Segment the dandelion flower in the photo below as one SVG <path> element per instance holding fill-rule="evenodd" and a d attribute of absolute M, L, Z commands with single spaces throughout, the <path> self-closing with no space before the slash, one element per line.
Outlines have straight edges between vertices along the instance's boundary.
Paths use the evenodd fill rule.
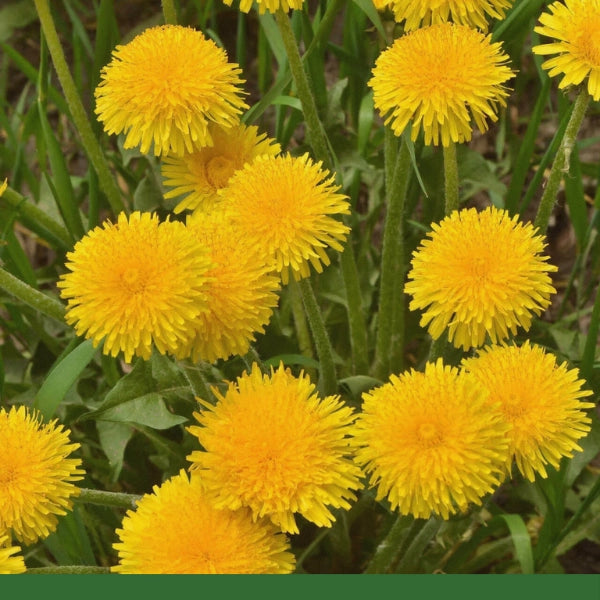
<path fill-rule="evenodd" d="M 600 100 L 600 42 L 598 36 L 600 25 L 600 0 L 564 0 L 564 2 L 555 2 L 548 7 L 550 12 L 541 14 L 540 25 L 534 28 L 536 32 L 554 39 L 551 43 L 535 46 L 532 50 L 535 54 L 556 56 L 544 62 L 542 66 L 552 77 L 562 74 L 563 78 L 559 84 L 560 89 L 582 83 L 585 78 L 589 77 L 587 86 L 589 93 L 595 101 Z"/>
<path fill-rule="evenodd" d="M 176 206 L 175 212 L 179 213 L 186 209 L 193 210 L 200 209 L 204 212 L 210 212 L 219 199 L 218 190 L 227 186 L 228 181 L 234 173 L 256 157 L 265 154 L 276 156 L 280 151 L 280 145 L 264 134 L 259 134 L 257 127 L 240 125 L 229 128 L 209 127 L 214 146 L 208 146 L 179 157 L 169 156 L 165 158 L 161 169 L 166 186 L 175 188 L 165 194 L 165 198 L 171 198 L 186 194 L 185 198 Z"/>
<path fill-rule="evenodd" d="M 547 474 L 545 464 L 558 468 L 561 457 L 573 457 L 573 451 L 582 451 L 577 441 L 589 432 L 591 420 L 585 411 L 594 407 L 593 403 L 580 400 L 592 394 L 590 390 L 582 390 L 583 381 L 578 378 L 578 369 L 568 370 L 566 363 L 557 364 L 554 355 L 544 353 L 543 348 L 527 343 L 522 346 L 493 346 L 481 350 L 478 357 L 465 360 L 462 365 L 489 391 L 491 400 L 500 404 L 504 419 L 512 426 L 507 435 L 510 446 L 508 468 L 514 458 L 520 472 L 532 482 L 536 472 L 545 478 Z"/>
<path fill-rule="evenodd" d="M 206 310 L 198 315 L 190 326 L 194 333 L 189 342 L 181 343 L 174 355 L 180 358 L 191 356 L 196 360 L 212 362 L 218 359 L 225 359 L 232 355 L 244 355 L 255 338 L 255 333 L 262 333 L 272 314 L 273 307 L 277 306 L 280 280 L 273 272 L 272 264 L 264 258 L 259 249 L 249 243 L 231 228 L 227 218 L 220 214 L 215 213 L 208 215 L 198 214 L 188 219 L 188 227 L 198 241 L 207 251 L 213 267 L 206 273 L 210 281 L 205 287 L 206 299 Z"/>
<path fill-rule="evenodd" d="M 174 353 L 180 343 L 185 342 L 190 336 L 189 326 L 205 308 L 206 273 L 212 265 L 205 250 L 182 223 L 167 221 L 160 224 L 156 215 L 134 212 L 128 217 L 121 213 L 116 224 L 106 223 L 87 234 L 67 256 L 69 273 L 63 275 L 59 284 L 62 297 L 68 299 L 66 319 L 69 324 L 74 324 L 77 334 L 92 339 L 96 346 L 104 339 L 103 353 L 115 356 L 122 350 L 126 362 L 131 362 L 133 355 L 149 358 L 154 344 L 161 353 Z"/>
<path fill-rule="evenodd" d="M 480 505 L 482 496 L 493 491 L 501 482 L 508 449 L 506 434 L 508 426 L 502 419 L 499 409 L 487 401 L 487 394 L 473 378 L 459 372 L 456 368 L 444 366 L 440 358 L 437 363 L 427 363 L 424 373 L 412 370 L 396 376 L 392 375 L 389 382 L 363 395 L 363 410 L 356 423 L 356 443 L 361 446 L 356 453 L 356 459 L 370 475 L 372 486 L 377 486 L 377 500 L 387 497 L 393 509 L 416 518 L 428 518 L 434 513 L 445 519 L 460 510 L 464 512 L 470 503 Z"/>
<path fill-rule="evenodd" d="M 155 156 L 171 153 L 179 155 L 213 143 L 208 125 L 213 122 L 223 127 L 230 127 L 239 123 L 239 115 L 247 106 L 242 97 L 239 65 L 228 63 L 226 53 L 200 32 L 190 28 L 173 25 L 165 25 L 147 29 L 127 44 L 116 46 L 110 63 L 102 69 L 100 85 L 95 90 L 97 116 L 109 134 L 126 133 L 124 148 L 139 146 L 142 153 L 148 153 L 153 143 Z"/>
<path fill-rule="evenodd" d="M 449 146 L 451 142 L 464 142 L 471 140 L 473 123 L 483 132 L 487 130 L 487 119 L 497 121 L 497 106 L 505 106 L 508 92 L 503 84 L 514 75 L 506 64 L 508 57 L 502 52 L 500 43 L 491 43 L 491 37 L 465 26 L 444 23 L 417 30 L 399 38 L 378 57 L 369 85 L 373 88 L 375 105 L 395 134 L 399 136 L 411 122 L 411 136 L 414 141 L 422 128 L 426 144 Z"/>
<path fill-rule="evenodd" d="M 64 515 L 72 506 L 71 498 L 79 494 L 79 489 L 72 482 L 80 480 L 84 473 L 79 467 L 82 461 L 77 458 L 66 458 L 80 446 L 69 441 L 68 432 L 54 420 L 47 424 L 41 423 L 39 415 L 30 413 L 23 405 L 17 408 L 13 406 L 10 410 L 0 409 L 0 532 L 12 531 L 14 535 L 21 543 L 30 544 L 48 536 L 57 527 L 57 515 Z"/>
<path fill-rule="evenodd" d="M 207 490 L 212 493 L 216 507 L 235 510 L 244 506 L 251 508 L 254 518 L 267 517 L 285 532 L 298 533 L 294 512 L 321 527 L 330 527 L 334 518 L 328 507 L 348 509 L 355 495 L 352 491 L 360 488 L 360 471 L 350 459 L 351 449 L 348 436 L 354 419 L 352 410 L 341 402 L 339 396 L 317 397 L 314 386 L 305 374 L 295 377 L 281 365 L 269 375 L 262 373 L 254 364 L 251 372 L 243 374 L 235 383 L 230 383 L 224 395 L 213 389 L 218 401 L 215 407 L 203 401 L 204 411 L 194 414 L 200 425 L 188 428 L 198 438 L 204 450 L 194 452 L 189 456 L 192 472 L 199 472 Z"/>
<path fill-rule="evenodd" d="M 17 546 L 10 546 L 10 540 L 7 534 L 0 533 L 0 575 L 13 574 L 20 574 L 26 571 L 24 560 L 22 556 L 15 556 L 16 553 L 20 552 L 20 548 Z"/>
<path fill-rule="evenodd" d="M 347 197 L 339 192 L 340 186 L 336 185 L 333 176 L 327 171 L 321 169 L 321 162 L 314 163 L 306 153 L 297 159 L 288 155 L 276 156 L 260 156 L 233 175 L 227 188 L 221 193 L 240 235 L 262 250 L 265 257 L 275 257 L 277 271 L 281 273 L 283 282 L 287 284 L 290 270 L 295 280 L 310 276 L 309 263 L 318 272 L 322 272 L 324 266 L 331 262 L 325 250 L 328 246 L 340 252 L 350 228 L 333 217 L 339 214 L 350 214 L 350 207 Z"/>
<path fill-rule="evenodd" d="M 248 508 L 235 511 L 215 509 L 208 501 L 199 478 L 192 476 L 190 480 L 184 470 L 160 486 L 154 486 L 152 493 L 144 495 L 138 502 L 135 510 L 128 510 L 121 527 L 116 532 L 120 541 L 114 544 L 119 556 L 119 564 L 111 569 L 115 572 L 126 574 L 284 574 L 293 571 L 295 560 L 285 536 L 267 520 L 253 520 Z"/>
<path fill-rule="evenodd" d="M 494 343 L 516 333 L 518 325 L 529 330 L 533 313 L 539 315 L 550 303 L 549 296 L 555 292 L 548 273 L 557 270 L 542 253 L 545 245 L 543 237 L 538 235 L 532 225 L 520 223 L 517 216 L 511 218 L 507 211 L 490 207 L 481 212 L 469 209 L 454 212 L 440 223 L 431 225 L 433 230 L 414 253 L 405 291 L 414 297 L 409 306 L 411 310 L 424 309 L 420 326 L 427 327 L 432 338 L 437 339 L 447 327 L 448 338 L 457 347 L 465 349 L 484 345 L 487 333 Z"/>
<path fill-rule="evenodd" d="M 260 14 L 262 15 L 266 12 L 274 13 L 279 10 L 288 11 L 291 9 L 301 9 L 305 0 L 255 0 Z M 240 12 L 248 13 L 253 5 L 253 0 L 240 0 L 239 5 Z M 231 6 L 233 0 L 223 0 L 227 6 Z"/>
<path fill-rule="evenodd" d="M 504 19 L 506 9 L 512 6 L 514 0 L 414 0 L 409 2 L 405 0 L 394 0 L 392 3 L 396 21 L 403 22 L 406 31 L 414 30 L 420 27 L 452 21 L 458 24 L 480 29 L 486 31 L 488 27 L 488 18 Z"/>

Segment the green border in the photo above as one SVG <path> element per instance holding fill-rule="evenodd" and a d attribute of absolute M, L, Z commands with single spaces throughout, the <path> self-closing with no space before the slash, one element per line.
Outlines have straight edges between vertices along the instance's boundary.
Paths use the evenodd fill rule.
<path fill-rule="evenodd" d="M 0 594 L 1 598 L 58 597 L 64 600 L 71 597 L 88 600 L 99 598 L 106 599 L 110 593 L 116 598 L 159 598 L 163 600 L 189 593 L 190 599 L 248 598 L 287 600 L 295 598 L 307 598 L 308 594 L 321 598 L 358 598 L 366 600 L 375 600 L 379 594 L 385 594 L 385 598 L 452 598 L 463 600 L 528 599 L 564 599 L 574 595 L 587 600 L 600 600 L 600 575 L 373 575 L 360 577 L 356 575 L 220 576 L 127 576 L 67 575 L 33 576 L 0 576 Z"/>

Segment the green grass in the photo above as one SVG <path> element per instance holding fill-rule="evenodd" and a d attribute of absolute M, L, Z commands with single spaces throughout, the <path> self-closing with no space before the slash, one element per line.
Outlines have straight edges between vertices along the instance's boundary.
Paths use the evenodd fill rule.
<path fill-rule="evenodd" d="M 10 188 L 0 199 L 0 267 L 30 289 L 28 301 L 4 274 L 0 282 L 0 406 L 23 405 L 38 407 L 46 419 L 57 417 L 72 433 L 87 473 L 81 487 L 141 495 L 188 465 L 186 458 L 198 442 L 185 429 L 197 407 L 193 395 L 210 395 L 207 386 L 234 379 L 248 366 L 251 356 L 197 365 L 184 364 L 155 353 L 149 361 L 137 360 L 132 367 L 98 352 L 62 321 L 56 284 L 75 241 L 121 209 L 155 211 L 163 218 L 172 213 L 175 201 L 164 200 L 158 159 L 123 148 L 121 138 L 107 136 L 93 116 L 93 91 L 116 43 L 125 43 L 144 28 L 164 22 L 162 13 L 148 2 L 134 19 L 120 2 L 64 0 L 50 4 L 82 114 L 64 91 L 31 2 L 13 1 L 0 10 L 0 184 L 6 176 Z M 344 256 L 332 255 L 333 265 L 310 279 L 332 347 L 334 379 L 325 385 L 358 409 L 361 395 L 401 369 L 424 367 L 432 341 L 419 325 L 419 316 L 397 302 L 412 253 L 432 224 L 444 215 L 444 170 L 441 150 L 425 147 L 421 139 L 406 147 L 408 169 L 401 222 L 403 248 L 394 291 L 403 340 L 383 363 L 376 362 L 384 218 L 399 139 L 386 135 L 367 83 L 378 53 L 401 32 L 367 0 L 343 2 L 314 1 L 291 15 L 291 28 L 301 46 L 332 168 L 354 208 L 346 223 L 353 228 Z M 348 512 L 337 511 L 334 527 L 325 530 L 303 521 L 300 534 L 290 539 L 301 573 L 359 573 L 368 568 L 401 572 L 496 573 L 564 572 L 559 559 L 584 539 L 600 544 L 598 517 L 600 427 L 594 415 L 591 433 L 580 443 L 584 451 L 532 484 L 516 474 L 480 507 L 446 521 L 397 525 L 393 556 L 377 554 L 379 545 L 392 530 L 397 517 L 367 489 Z M 517 0 L 507 19 L 492 26 L 493 39 L 502 42 L 517 72 L 508 105 L 488 133 L 458 150 L 461 207 L 494 203 L 532 222 L 573 107 L 574 91 L 560 92 L 531 52 L 534 25 L 548 1 Z M 577 368 L 596 398 L 600 390 L 599 324 L 600 210 L 598 139 L 593 127 L 600 105 L 592 101 L 575 145 L 548 236 L 553 263 L 561 265 L 555 284 L 559 292 L 549 313 L 516 341 L 530 339 Z M 283 149 L 297 155 L 316 149 L 307 143 L 304 110 L 296 90 L 281 33 L 273 15 L 243 14 L 217 0 L 178 2 L 177 21 L 199 29 L 228 50 L 230 60 L 242 65 L 251 107 L 243 119 L 276 137 Z M 108 567 L 117 563 L 113 543 L 125 509 L 80 501 L 49 538 L 23 550 L 28 568 L 77 565 Z M 302 308 L 302 290 L 293 285 L 283 288 L 277 310 L 253 349 L 267 366 L 281 359 L 297 373 L 303 368 L 315 378 L 321 369 Z M 445 356 L 451 362 L 461 360 L 458 354 Z"/>

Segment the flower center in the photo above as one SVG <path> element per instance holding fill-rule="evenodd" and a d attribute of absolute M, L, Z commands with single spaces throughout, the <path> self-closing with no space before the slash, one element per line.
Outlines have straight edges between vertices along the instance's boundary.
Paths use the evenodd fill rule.
<path fill-rule="evenodd" d="M 222 156 L 215 156 L 208 161 L 206 165 L 206 180 L 216 189 L 220 189 L 226 187 L 229 180 L 235 170 L 233 161 L 226 157 Z"/>
<path fill-rule="evenodd" d="M 426 448 L 430 448 L 438 446 L 442 441 L 443 437 L 439 431 L 437 427 L 430 423 L 422 423 L 418 428 L 417 434 L 420 441 Z"/>
<path fill-rule="evenodd" d="M 146 278 L 142 274 L 138 268 L 129 268 L 122 273 L 121 280 L 123 287 L 131 294 L 140 294 L 144 292 L 146 287 Z"/>

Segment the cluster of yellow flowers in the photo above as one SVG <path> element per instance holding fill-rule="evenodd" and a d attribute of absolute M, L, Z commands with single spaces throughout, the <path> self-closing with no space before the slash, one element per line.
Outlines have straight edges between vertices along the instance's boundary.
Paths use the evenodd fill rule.
<path fill-rule="evenodd" d="M 445 518 L 479 504 L 511 474 L 513 462 L 529 481 L 580 449 L 578 442 L 590 429 L 589 402 L 578 373 L 528 341 L 518 347 L 505 342 L 549 306 L 553 288 L 542 236 L 503 210 L 457 210 L 435 225 L 414 254 L 406 288 L 413 310 L 424 310 L 421 323 L 435 340 L 447 331 L 448 341 L 465 350 L 484 347 L 456 368 L 439 361 L 390 377 L 390 381 L 364 394 L 361 412 L 356 413 L 337 396 L 319 397 L 307 375 L 294 376 L 281 365 L 265 374 L 256 363 L 222 393 L 215 389 L 216 405 L 202 399 L 196 425 L 188 428 L 202 447 L 188 455 L 191 466 L 142 497 L 117 531 L 119 563 L 113 570 L 122 573 L 290 573 L 296 563 L 285 534 L 299 533 L 295 514 L 323 528 L 333 525 L 335 509 L 348 509 L 366 483 L 401 513 L 423 519 L 435 514 Z M 125 46 L 118 46 L 97 90 L 97 115 L 108 133 L 125 134 L 125 146 L 160 155 L 168 198 L 185 195 L 174 212 L 189 211 L 185 223 L 146 213 L 123 214 L 88 233 L 68 256 L 68 270 L 58 285 L 68 304 L 66 320 L 107 354 L 148 359 L 153 351 L 210 362 L 246 352 L 256 333 L 263 331 L 271 316 L 281 284 L 329 265 L 328 248 L 340 251 L 350 229 L 337 219 L 351 210 L 333 176 L 307 156 L 281 155 L 278 143 L 239 121 L 245 105 L 238 69 L 214 43 L 190 28 L 170 25 L 148 29 Z M 500 46 L 483 33 L 489 17 L 501 18 L 512 3 L 506 0 L 375 2 L 378 8 L 389 7 L 407 32 L 379 56 L 371 83 L 375 105 L 397 135 L 410 126 L 413 139 L 422 131 L 427 145 L 470 141 L 474 124 L 483 131 L 509 93 L 503 85 L 512 75 Z M 82 477 L 79 460 L 67 456 L 78 447 L 54 421 L 46 426 L 22 407 L 0 412 L 0 572 L 23 572 L 25 563 L 10 539 L 29 544 L 49 534 L 79 491 L 72 483 Z M 533 49 L 541 54 L 568 52 L 544 64 L 552 73 L 565 72 L 561 86 L 579 83 L 589 74 L 590 94 L 600 97 L 600 62 L 568 32 L 600 22 L 598 0 L 569 0 L 551 5 L 538 31 L 562 41 Z M 260 12 L 302 7 L 302 1 L 258 1 Z M 577 70 L 570 67 L 574 55 L 582 62 Z M 242 0 L 240 8 L 246 12 L 252 3 Z"/>

